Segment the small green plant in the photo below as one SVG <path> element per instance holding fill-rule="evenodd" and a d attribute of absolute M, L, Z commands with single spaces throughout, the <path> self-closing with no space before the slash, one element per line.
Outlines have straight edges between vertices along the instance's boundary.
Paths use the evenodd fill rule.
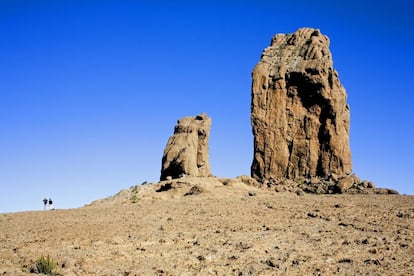
<path fill-rule="evenodd" d="M 131 193 L 137 193 L 138 191 L 138 185 L 130 187 L 132 188 L 131 191 Z"/>
<path fill-rule="evenodd" d="M 57 272 L 57 265 L 49 255 L 46 257 L 42 255 L 36 262 L 35 265 L 36 273 L 40 273 L 48 275 L 54 275 L 52 276 L 58 275 Z"/>
<path fill-rule="evenodd" d="M 135 194 L 133 195 L 132 195 L 130 199 L 131 203 L 137 203 L 139 200 L 138 196 Z"/>

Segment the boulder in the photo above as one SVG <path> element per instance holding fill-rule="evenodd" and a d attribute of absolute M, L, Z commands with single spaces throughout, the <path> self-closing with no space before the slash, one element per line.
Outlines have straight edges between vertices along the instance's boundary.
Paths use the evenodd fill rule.
<path fill-rule="evenodd" d="M 355 185 L 357 185 L 360 183 L 360 179 L 354 174 L 351 175 L 346 177 L 345 177 L 338 181 L 338 182 L 336 185 L 336 191 L 340 193 L 344 193 Z"/>
<path fill-rule="evenodd" d="M 246 175 L 243 175 L 239 176 L 235 179 L 239 180 L 245 184 L 250 186 L 259 187 L 261 186 L 259 182 L 257 182 L 257 180 Z"/>
<path fill-rule="evenodd" d="M 252 75 L 252 91 L 251 118 L 254 140 L 254 156 L 251 168 L 251 175 L 259 181 L 282 178 L 294 179 L 302 177 L 310 178 L 315 177 L 327 178 L 331 175 L 346 176 L 352 171 L 351 154 L 349 141 L 350 111 L 347 101 L 347 94 L 339 80 L 337 71 L 333 67 L 332 57 L 329 47 L 329 39 L 318 30 L 310 28 L 302 28 L 292 34 L 278 34 L 273 37 L 270 46 L 264 50 L 259 62 L 254 69 Z"/>
<path fill-rule="evenodd" d="M 211 124 L 211 119 L 204 113 L 196 116 L 181 118 L 177 123 L 174 130 L 174 134 L 170 137 L 165 148 L 162 160 L 161 176 L 160 179 L 163 180 L 182 177 L 186 175 L 191 176 L 210 176 L 211 174 L 210 169 L 208 147 L 208 142 Z"/>

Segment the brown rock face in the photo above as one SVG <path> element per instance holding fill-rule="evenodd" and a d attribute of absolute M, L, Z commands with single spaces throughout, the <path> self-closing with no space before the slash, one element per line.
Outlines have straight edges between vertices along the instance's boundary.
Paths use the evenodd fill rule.
<path fill-rule="evenodd" d="M 193 117 L 187 117 L 180 119 L 175 127 L 174 133 L 169 139 L 163 154 L 161 174 L 161 180 L 165 180 L 167 177 L 178 178 L 184 175 L 193 176 L 211 176 L 208 154 L 208 142 L 211 124 L 211 119 L 204 113 Z"/>
<path fill-rule="evenodd" d="M 352 171 L 351 155 L 349 143 L 350 109 L 346 102 L 347 95 L 338 78 L 338 73 L 334 69 L 327 36 L 321 34 L 318 29 L 302 28 L 292 34 L 277 34 L 272 39 L 271 46 L 265 49 L 259 62 L 253 70 L 251 117 L 254 139 L 254 157 L 251 169 L 252 176 L 258 180 L 284 178 L 294 179 L 300 177 L 326 177 L 333 174 L 343 177 Z"/>

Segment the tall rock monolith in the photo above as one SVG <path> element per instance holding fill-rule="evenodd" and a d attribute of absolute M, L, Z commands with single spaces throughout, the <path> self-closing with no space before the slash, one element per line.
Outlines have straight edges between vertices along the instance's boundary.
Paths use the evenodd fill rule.
<path fill-rule="evenodd" d="M 329 39 L 317 29 L 303 28 L 292 34 L 278 34 L 273 37 L 270 46 L 264 50 L 259 62 L 254 69 L 252 75 L 252 92 L 251 117 L 254 139 L 254 157 L 251 169 L 252 176 L 258 180 L 285 178 L 289 179 L 319 177 L 325 178 L 331 175 L 344 176 L 352 172 L 351 154 L 349 140 L 350 116 L 350 110 L 347 104 L 347 94 L 339 80 L 337 71 L 333 67 L 332 57 L 329 47 Z"/>
<path fill-rule="evenodd" d="M 211 174 L 210 170 L 208 145 L 211 123 L 211 119 L 204 113 L 199 115 L 190 117 L 185 117 L 179 120 L 175 126 L 174 133 L 169 139 L 165 148 L 162 160 L 161 176 L 160 179 L 164 180 L 168 178 L 166 177 L 177 178 L 184 176 L 210 176 Z"/>

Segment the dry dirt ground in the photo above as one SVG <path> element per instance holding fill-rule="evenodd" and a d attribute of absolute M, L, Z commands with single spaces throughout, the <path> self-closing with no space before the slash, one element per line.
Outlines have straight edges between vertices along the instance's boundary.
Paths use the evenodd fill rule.
<path fill-rule="evenodd" d="M 59 275 L 335 275 L 414 275 L 414 197 L 397 195 L 299 195 L 287 192 L 277 193 L 246 185 L 240 181 L 214 178 L 192 179 L 173 181 L 170 188 L 165 182 L 126 189 L 113 197 L 95 202 L 88 206 L 77 209 L 0 214 L 0 275 L 30 275 L 30 266 L 42 255 L 50 255 L 58 264 Z"/>

